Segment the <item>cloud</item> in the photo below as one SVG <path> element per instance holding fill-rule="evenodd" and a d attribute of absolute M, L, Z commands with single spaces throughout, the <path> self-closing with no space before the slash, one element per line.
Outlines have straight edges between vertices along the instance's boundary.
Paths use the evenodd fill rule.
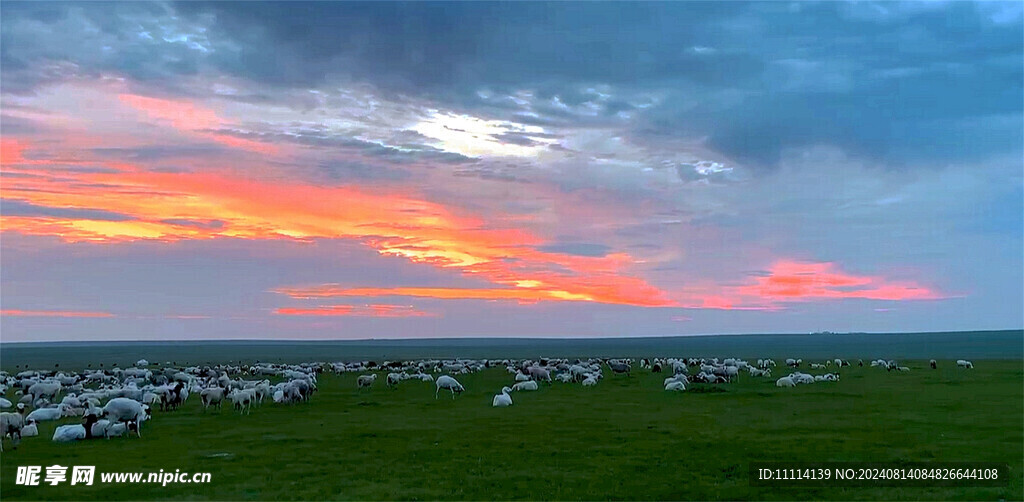
<path fill-rule="evenodd" d="M 1012 325 L 1020 321 L 1023 194 L 1021 190 L 1022 8 L 1011 3 L 667 3 L 663 4 L 201 3 L 7 3 L 0 4 L 0 77 L 3 137 L 0 147 L 5 296 L 25 305 L 77 305 L 84 311 L 104 310 L 90 299 L 116 297 L 122 331 L 182 336 L 293 332 L 345 307 L 281 303 L 280 291 L 305 290 L 341 298 L 416 297 L 416 309 L 437 314 L 423 333 L 665 333 L 820 328 L 820 321 L 879 328 Z M 184 334 L 139 305 L 175 304 L 168 311 L 211 317 Z M 340 315 L 351 333 L 373 333 L 380 318 Z M 23 316 L 4 320 L 5 333 L 45 335 Z M 683 324 L 654 309 L 702 309 Z M 899 302 L 900 316 L 862 316 Z M 274 315 L 277 308 L 310 310 L 307 315 Z M 890 317 L 888 326 L 862 317 Z"/>
<path fill-rule="evenodd" d="M 283 307 L 275 310 L 275 314 L 290 316 L 322 316 L 333 317 L 337 316 L 354 317 L 395 318 L 418 317 L 437 317 L 439 314 L 418 310 L 412 306 L 384 304 L 371 304 L 367 305 L 339 305 L 308 307 Z"/>
<path fill-rule="evenodd" d="M 832 263 L 803 263 L 788 261 L 781 261 L 772 265 L 768 275 L 754 277 L 755 283 L 737 288 L 736 293 L 743 296 L 750 296 L 769 302 L 804 301 L 822 299 L 842 299 L 857 298 L 879 300 L 932 300 L 942 298 L 939 293 L 914 283 L 895 283 L 879 277 L 859 276 L 844 272 Z"/>
<path fill-rule="evenodd" d="M 590 243 L 557 243 L 555 244 L 550 244 L 539 247 L 538 249 L 544 252 L 553 253 L 560 253 L 581 256 L 604 257 L 611 251 L 610 247 L 602 244 Z"/>
<path fill-rule="evenodd" d="M 37 217 L 82 220 L 92 220 L 115 221 L 120 222 L 134 220 L 132 216 L 115 212 L 98 209 L 55 207 L 42 206 L 22 201 L 7 199 L 0 199 L 0 215 L 7 217 L 27 217 L 32 218 Z"/>
<path fill-rule="evenodd" d="M 69 318 L 108 318 L 115 317 L 114 315 L 106 312 L 74 311 L 66 310 L 29 310 L 5 309 L 0 311 L 0 316 L 7 317 L 46 317 Z"/>

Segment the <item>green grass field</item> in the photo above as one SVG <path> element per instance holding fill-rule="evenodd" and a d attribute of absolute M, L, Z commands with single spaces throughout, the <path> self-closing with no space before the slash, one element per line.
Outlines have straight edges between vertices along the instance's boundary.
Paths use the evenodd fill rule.
<path fill-rule="evenodd" d="M 0 493 L 4 500 L 43 499 L 802 499 L 920 499 L 1019 500 L 1024 498 L 1024 406 L 1022 361 L 978 361 L 976 370 L 960 370 L 949 361 L 940 361 L 940 370 L 929 370 L 923 361 L 910 362 L 911 373 L 895 374 L 876 368 L 844 368 L 841 381 L 781 390 L 770 380 L 742 377 L 738 383 L 671 394 L 662 390 L 663 375 L 637 370 L 631 377 L 608 376 L 595 388 L 557 383 L 532 393 L 513 393 L 513 408 L 491 408 L 491 397 L 513 379 L 502 369 L 458 377 L 468 390 L 454 401 L 445 395 L 435 401 L 432 383 L 406 380 L 397 390 L 386 389 L 381 378 L 371 390 L 356 390 L 354 374 L 322 374 L 318 392 L 309 403 L 285 406 L 266 404 L 244 417 L 230 411 L 203 413 L 196 395 L 179 411 L 155 414 L 143 427 L 143 436 L 58 444 L 49 441 L 56 424 L 41 425 L 39 437 L 25 439 L 16 451 L 6 441 L 0 469 Z M 749 486 L 747 471 L 750 461 L 995 461 L 1010 464 L 1009 486 L 993 488 L 761 488 Z M 80 486 L 15 486 L 17 465 L 95 465 L 98 472 L 178 470 L 212 473 L 212 483 L 200 485 L 106 485 Z"/>

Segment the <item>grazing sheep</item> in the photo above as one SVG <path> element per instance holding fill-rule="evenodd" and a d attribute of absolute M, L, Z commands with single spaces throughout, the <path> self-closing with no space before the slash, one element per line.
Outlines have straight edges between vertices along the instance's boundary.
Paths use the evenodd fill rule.
<path fill-rule="evenodd" d="M 235 390 L 226 396 L 233 402 L 233 407 L 241 413 L 245 411 L 246 415 L 251 413 L 251 406 L 255 399 L 255 389 L 245 389 L 241 390 Z"/>
<path fill-rule="evenodd" d="M 4 412 L 0 414 L 0 451 L 2 451 L 2 440 L 10 435 L 13 448 L 16 449 L 21 439 L 21 434 L 25 424 L 25 419 L 20 413 Z"/>
<path fill-rule="evenodd" d="M 517 391 L 535 391 L 539 389 L 538 385 L 536 381 L 526 381 L 524 382 L 520 382 L 513 385 L 512 390 Z"/>
<path fill-rule="evenodd" d="M 492 401 L 492 407 L 505 407 L 513 405 L 512 399 L 509 393 L 511 390 L 508 386 L 502 388 L 502 393 L 495 395 Z"/>
<path fill-rule="evenodd" d="M 623 373 L 630 377 L 631 368 L 629 364 L 620 362 L 610 362 L 609 366 L 614 373 Z"/>
<path fill-rule="evenodd" d="M 456 393 L 464 392 L 464 387 L 457 380 L 452 377 L 447 375 L 444 375 L 437 378 L 435 382 L 436 387 L 435 396 L 437 400 L 439 391 L 443 388 L 451 391 L 452 395 L 452 399 L 454 399 Z"/>
<path fill-rule="evenodd" d="M 739 374 L 739 368 L 736 366 L 725 366 L 725 377 L 730 381 L 731 381 L 737 378 Z"/>
<path fill-rule="evenodd" d="M 546 381 L 550 383 L 552 379 L 550 372 L 548 369 L 536 366 L 533 366 L 528 369 L 531 378 L 536 381 Z"/>
<path fill-rule="evenodd" d="M 397 373 L 388 373 L 386 380 L 386 386 L 390 388 L 397 386 L 401 379 L 401 375 Z"/>
<path fill-rule="evenodd" d="M 204 411 L 211 406 L 214 406 L 221 410 L 222 406 L 222 402 L 225 396 L 225 392 L 223 388 L 217 387 L 212 387 L 201 390 L 200 395 L 201 401 L 204 407 Z"/>
<path fill-rule="evenodd" d="M 369 375 L 362 375 L 357 378 L 357 388 L 370 387 L 375 381 L 378 375 L 374 374 Z"/>
<path fill-rule="evenodd" d="M 102 410 L 101 416 L 113 422 L 122 422 L 126 424 L 126 427 L 130 428 L 134 425 L 138 437 L 141 437 L 141 422 L 150 418 L 150 407 L 136 401 L 126 398 L 119 397 L 110 400 Z"/>
<path fill-rule="evenodd" d="M 32 395 L 34 399 L 46 398 L 52 400 L 53 400 L 60 391 L 62 386 L 61 386 L 60 382 L 54 381 L 50 382 L 38 382 L 32 385 L 28 388 L 27 393 Z"/>
<path fill-rule="evenodd" d="M 957 364 L 958 367 L 968 368 L 973 369 L 973 364 L 971 361 L 963 360 L 957 360 L 956 364 Z"/>

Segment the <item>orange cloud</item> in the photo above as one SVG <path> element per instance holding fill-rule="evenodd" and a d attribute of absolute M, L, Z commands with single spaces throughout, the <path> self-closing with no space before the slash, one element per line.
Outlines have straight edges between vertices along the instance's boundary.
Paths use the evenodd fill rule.
<path fill-rule="evenodd" d="M 198 135 L 229 147 L 237 148 L 267 155 L 277 154 L 279 150 L 275 145 L 259 142 L 224 134 L 209 132 L 212 130 L 230 127 L 230 123 L 217 115 L 214 111 L 183 100 L 171 100 L 148 97 L 130 94 L 121 94 L 117 97 L 124 103 L 141 112 L 150 118 L 165 123 L 178 130 Z"/>
<path fill-rule="evenodd" d="M 23 153 L 26 147 L 25 143 L 16 139 L 3 138 L 5 139 L 0 139 L 0 165 L 7 165 L 26 162 Z"/>
<path fill-rule="evenodd" d="M 440 288 L 399 287 L 395 288 L 344 288 L 337 285 L 319 285 L 306 288 L 281 288 L 273 291 L 297 299 L 305 299 L 343 297 L 386 297 L 395 296 L 443 299 L 513 300 L 528 303 L 535 303 L 539 301 L 595 301 L 586 295 L 572 293 L 567 291 L 529 288 Z"/>
<path fill-rule="evenodd" d="M 854 298 L 880 300 L 917 300 L 936 299 L 941 297 L 938 293 L 922 286 L 910 282 L 901 283 L 891 282 L 884 278 L 871 276 L 858 276 L 840 271 L 835 263 L 804 263 L 792 261 L 778 261 L 770 269 L 768 275 L 755 278 L 754 284 L 737 288 L 736 293 L 741 296 L 751 297 L 770 302 L 818 299 L 837 299 Z"/>
<path fill-rule="evenodd" d="M 343 316 L 389 318 L 422 317 L 439 317 L 436 313 L 418 310 L 411 306 L 383 304 L 373 304 L 364 306 L 342 305 L 321 306 L 305 308 L 279 308 L 275 310 L 275 314 L 293 316 Z"/>
<path fill-rule="evenodd" d="M 137 240 L 171 241 L 225 237 L 251 239 L 356 239 L 386 255 L 459 271 L 465 275 L 482 278 L 502 288 L 520 290 L 510 295 L 527 302 L 553 299 L 667 307 L 673 303 L 663 291 L 641 279 L 622 272 L 635 262 L 630 256 L 619 252 L 600 257 L 578 256 L 537 250 L 545 241 L 527 230 L 506 226 L 491 227 L 485 220 L 421 198 L 410 190 L 393 189 L 371 192 L 348 186 L 324 186 L 235 174 L 224 169 L 192 173 L 151 172 L 125 164 L 119 172 L 62 172 L 59 176 L 46 172 L 45 165 L 11 165 L 26 176 L 9 178 L 0 189 L 2 197 L 41 206 L 70 209 L 98 209 L 128 216 L 118 221 L 46 216 L 0 216 L 0 230 L 36 235 L 55 235 L 68 242 L 114 243 Z M 217 226 L 176 224 L 185 220 L 222 222 Z M 183 120 L 209 121 L 205 115 L 185 113 Z M 160 117 L 169 112 L 158 106 Z"/>
<path fill-rule="evenodd" d="M 493 215 L 488 219 L 425 199 L 412 188 L 361 189 L 353 186 L 325 186 L 266 176 L 263 164 L 247 164 L 244 171 L 205 166 L 201 172 L 159 172 L 93 157 L 96 148 L 76 136 L 71 152 L 54 151 L 62 146 L 51 142 L 42 147 L 19 138 L 3 138 L 3 165 L 4 176 L 0 197 L 46 207 L 105 211 L 126 216 L 119 220 L 45 216 L 0 216 L 0 232 L 14 231 L 32 235 L 53 235 L 69 242 L 114 243 L 139 240 L 172 241 L 223 238 L 311 241 L 317 239 L 353 239 L 385 255 L 452 270 L 494 285 L 482 288 L 347 288 L 331 285 L 276 290 L 292 297 L 353 297 L 402 296 L 453 299 L 511 300 L 520 302 L 569 301 L 641 306 L 739 310 L 777 310 L 786 302 L 816 299 L 860 298 L 886 300 L 937 299 L 938 293 L 912 283 L 895 283 L 879 277 L 858 276 L 842 272 L 832 263 L 809 264 L 783 260 L 772 266 L 769 274 L 740 287 L 692 283 L 682 290 L 667 292 L 628 272 L 638 262 L 626 253 L 611 253 L 604 256 L 582 256 L 541 250 L 547 242 L 505 215 Z M 158 120 L 189 131 L 219 125 L 222 121 L 214 112 L 183 102 L 122 95 L 121 99 Z M 69 162 L 98 169 L 79 170 L 59 169 Z M 215 225 L 187 225 L 181 221 L 219 222 Z"/>
<path fill-rule="evenodd" d="M 113 314 L 105 312 L 72 311 L 56 310 L 23 310 L 9 309 L 7 310 L 0 310 L 0 316 L 19 317 L 53 317 L 76 318 L 108 318 L 115 317 Z"/>

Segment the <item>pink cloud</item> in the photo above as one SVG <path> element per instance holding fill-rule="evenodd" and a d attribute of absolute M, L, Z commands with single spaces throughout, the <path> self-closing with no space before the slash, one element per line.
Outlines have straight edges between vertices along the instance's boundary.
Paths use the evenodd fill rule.
<path fill-rule="evenodd" d="M 113 314 L 105 312 L 76 311 L 56 310 L 29 310 L 7 309 L 5 310 L 0 310 L 0 316 L 13 317 L 54 317 L 77 318 L 108 318 L 115 317 Z"/>
<path fill-rule="evenodd" d="M 807 263 L 783 260 L 775 263 L 769 270 L 768 275 L 754 278 L 754 283 L 736 288 L 735 293 L 741 297 L 750 297 L 768 302 L 802 301 L 820 299 L 848 299 L 853 298 L 879 300 L 925 300 L 942 298 L 940 294 L 928 288 L 912 282 L 895 282 L 882 277 L 872 276 L 860 276 L 842 271 L 835 263 L 828 262 L 818 263 Z"/>
<path fill-rule="evenodd" d="M 383 304 L 371 304 L 362 306 L 344 305 L 337 305 L 294 308 L 279 308 L 275 310 L 275 314 L 293 316 L 340 316 L 363 317 L 390 318 L 419 317 L 439 317 L 439 314 L 416 309 L 412 306 Z"/>

